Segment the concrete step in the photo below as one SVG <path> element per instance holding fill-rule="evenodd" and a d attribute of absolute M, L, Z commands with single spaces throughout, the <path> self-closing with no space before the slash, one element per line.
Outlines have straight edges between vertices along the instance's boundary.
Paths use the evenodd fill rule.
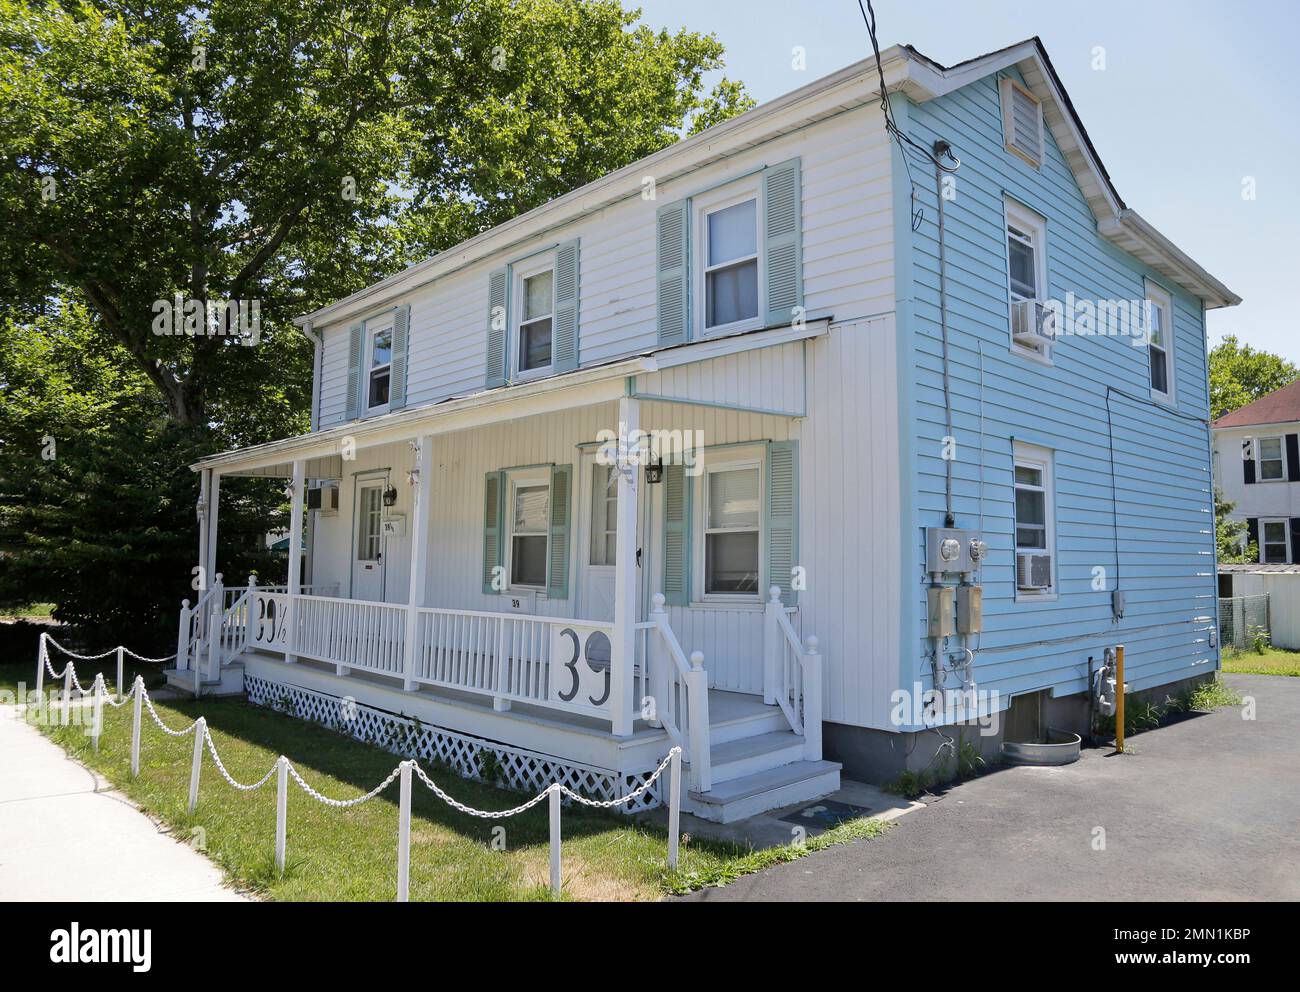
<path fill-rule="evenodd" d="M 711 750 L 711 762 L 712 780 L 715 784 L 747 776 L 803 760 L 804 738 L 787 730 L 770 732 L 720 743 L 713 743 Z"/>
<path fill-rule="evenodd" d="M 194 672 L 189 670 L 168 669 L 164 670 L 168 686 L 191 696 L 217 696 L 240 695 L 244 690 L 244 666 L 242 662 L 236 661 L 222 666 L 220 679 L 205 678 L 201 681 L 198 694 L 194 690 Z"/>
<path fill-rule="evenodd" d="M 716 745 L 776 732 L 788 732 L 791 728 L 778 706 L 767 706 L 763 704 L 761 697 L 729 692 L 710 692 L 710 739 L 712 744 Z"/>
<path fill-rule="evenodd" d="M 840 785 L 840 764 L 828 761 L 800 761 L 724 782 L 715 782 L 708 793 L 689 792 L 683 802 L 683 808 L 697 816 L 715 822 L 728 823 L 793 804 L 812 800 L 837 791 Z"/>

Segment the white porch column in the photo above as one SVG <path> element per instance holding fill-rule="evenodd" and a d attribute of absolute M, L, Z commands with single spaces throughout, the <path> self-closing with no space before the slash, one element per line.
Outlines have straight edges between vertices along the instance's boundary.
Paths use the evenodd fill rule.
<path fill-rule="evenodd" d="M 208 540 L 209 528 L 210 505 L 209 492 L 212 473 L 210 469 L 203 469 L 200 473 L 200 492 L 197 507 L 198 511 L 199 537 L 198 560 L 200 587 L 196 591 L 195 599 L 200 598 L 207 589 L 209 581 L 209 544 Z"/>
<path fill-rule="evenodd" d="M 207 528 L 206 532 L 207 550 L 207 571 L 204 576 L 209 587 L 213 582 L 215 573 L 219 571 L 217 558 L 220 481 L 220 474 L 212 470 L 208 491 Z"/>
<path fill-rule="evenodd" d="M 300 573 L 303 530 L 303 517 L 305 497 L 305 462 L 300 459 L 293 462 L 291 509 L 289 525 L 289 558 L 287 580 L 287 589 L 289 597 L 288 624 L 288 649 L 286 653 L 286 662 L 292 663 L 297 660 L 293 653 L 297 643 L 297 598 L 301 593 Z"/>
<path fill-rule="evenodd" d="M 634 669 L 638 594 L 636 554 L 640 467 L 636 451 L 629 448 L 628 437 L 639 428 L 640 401 L 629 395 L 619 399 L 618 485 L 614 623 L 610 700 L 612 731 L 615 736 L 628 736 L 632 733 L 634 717 Z"/>
<path fill-rule="evenodd" d="M 413 691 L 417 646 L 418 618 L 417 609 L 425 604 L 428 568 L 428 542 L 431 501 L 429 497 L 432 473 L 432 435 L 419 437 L 412 488 L 410 542 L 410 575 L 405 642 L 403 686 L 406 691 Z"/>

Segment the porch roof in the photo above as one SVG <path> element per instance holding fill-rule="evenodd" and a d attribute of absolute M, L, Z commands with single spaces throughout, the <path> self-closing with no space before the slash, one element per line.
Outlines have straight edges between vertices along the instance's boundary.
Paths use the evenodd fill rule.
<path fill-rule="evenodd" d="M 483 390 L 464 396 L 452 397 L 376 417 L 343 423 L 328 429 L 210 455 L 191 465 L 193 471 L 213 470 L 225 476 L 292 477 L 294 461 L 304 460 L 307 478 L 335 478 L 341 474 L 341 453 L 346 439 L 362 447 L 473 428 L 489 424 L 617 400 L 625 396 L 674 403 L 694 402 L 689 395 L 638 396 L 637 387 L 648 376 L 694 362 L 703 362 L 761 348 L 769 348 L 826 334 L 833 319 L 828 313 L 810 316 L 802 325 L 765 328 L 682 344 L 533 381 Z M 802 410 L 734 408 L 793 417 L 803 416 Z"/>

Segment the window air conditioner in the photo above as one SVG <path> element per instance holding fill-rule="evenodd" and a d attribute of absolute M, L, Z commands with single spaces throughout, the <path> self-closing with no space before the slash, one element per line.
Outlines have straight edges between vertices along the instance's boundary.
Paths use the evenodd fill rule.
<path fill-rule="evenodd" d="M 1052 562 L 1051 555 L 1046 553 L 1017 553 L 1016 560 L 1017 588 L 1021 590 L 1038 591 L 1050 589 L 1052 584 Z"/>
<path fill-rule="evenodd" d="M 335 484 L 326 484 L 317 488 L 309 489 L 306 494 L 307 506 L 309 510 L 317 511 L 322 515 L 332 515 L 338 513 L 338 501 L 339 487 Z"/>
<path fill-rule="evenodd" d="M 1012 333 L 1014 342 L 1038 350 L 1043 350 L 1045 346 L 1054 340 L 1057 334 L 1057 314 L 1055 310 L 1036 300 L 1015 300 L 1012 304 Z"/>

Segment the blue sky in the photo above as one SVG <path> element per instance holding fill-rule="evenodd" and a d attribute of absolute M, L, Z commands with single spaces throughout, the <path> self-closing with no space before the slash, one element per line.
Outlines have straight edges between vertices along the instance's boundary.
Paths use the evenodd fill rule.
<path fill-rule="evenodd" d="M 989 0 L 874 0 L 881 48 L 905 42 L 947 65 L 1039 34 L 1101 157 L 1125 201 L 1245 300 L 1241 306 L 1209 313 L 1210 343 L 1229 333 L 1300 364 L 1300 321 L 1288 295 L 1300 287 L 1300 62 L 1293 48 L 1300 33 L 1300 5 L 1293 0 L 1244 0 L 1233 5 L 1196 0 L 1091 0 L 1087 2 Z M 727 76 L 743 80 L 757 100 L 770 99 L 870 54 L 869 40 L 855 0 L 640 0 L 644 21 L 652 25 L 716 33 L 727 49 Z M 792 47 L 806 49 L 807 71 L 791 69 Z M 1106 70 L 1096 72 L 1091 65 L 1094 46 L 1106 48 Z M 1242 183 L 1245 176 L 1255 179 L 1256 200 L 1243 200 Z"/>

